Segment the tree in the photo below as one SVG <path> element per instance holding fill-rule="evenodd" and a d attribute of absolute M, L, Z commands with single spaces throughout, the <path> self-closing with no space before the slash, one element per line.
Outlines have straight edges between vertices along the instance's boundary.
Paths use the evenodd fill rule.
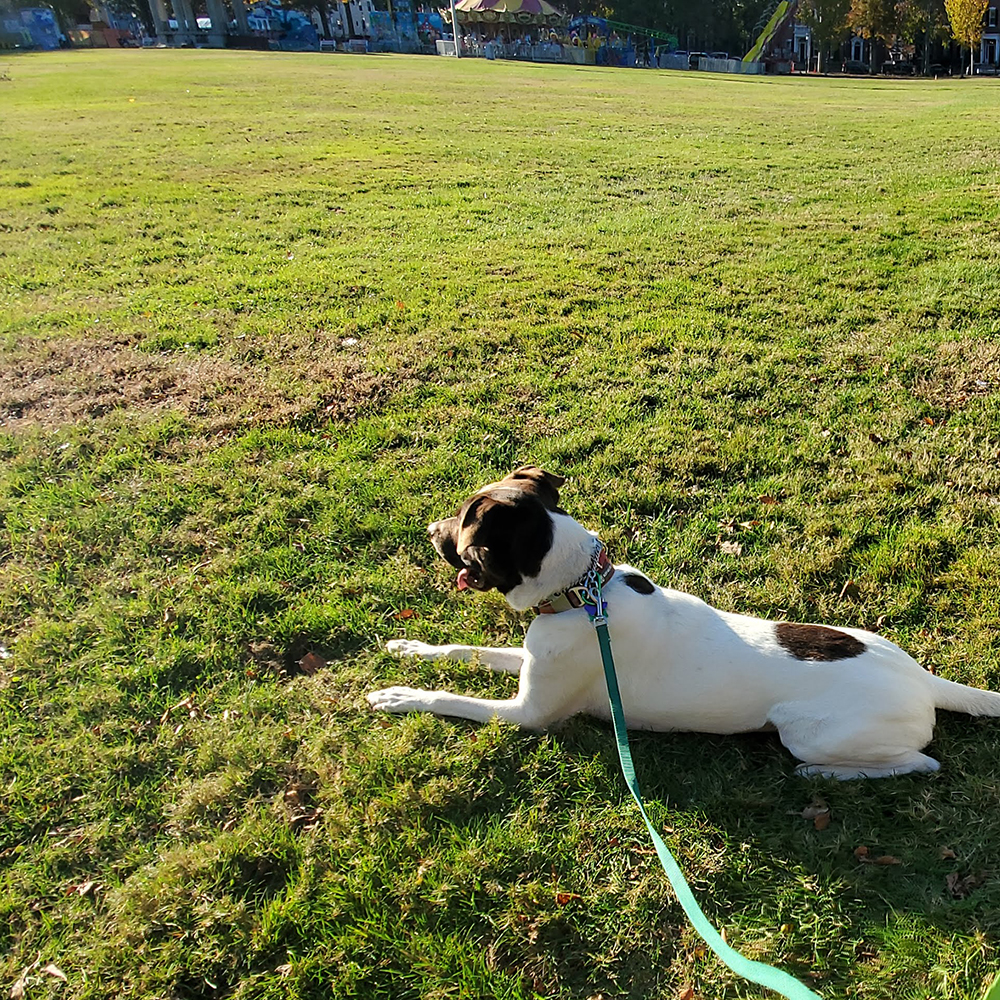
<path fill-rule="evenodd" d="M 850 0 L 800 0 L 797 13 L 798 19 L 809 27 L 817 53 L 817 71 L 822 72 L 821 58 L 825 50 L 840 40 L 847 26 L 847 18 L 850 6 Z"/>
<path fill-rule="evenodd" d="M 953 35 L 960 45 L 967 45 L 970 50 L 970 76 L 974 71 L 974 59 L 975 47 L 982 37 L 983 23 L 989 0 L 944 0 L 947 13 Z"/>
<path fill-rule="evenodd" d="M 925 76 L 929 71 L 932 44 L 936 38 L 947 37 L 947 18 L 942 0 L 897 0 L 898 33 L 907 42 L 916 48 L 918 39 L 922 37 L 921 70 Z"/>
<path fill-rule="evenodd" d="M 851 0 L 847 21 L 850 28 L 863 38 L 870 40 L 870 68 L 873 74 L 876 69 L 876 39 L 886 43 L 894 36 L 896 29 L 896 9 L 892 0 Z"/>
<path fill-rule="evenodd" d="M 45 6 L 49 6 L 54 11 L 57 20 L 64 33 L 74 29 L 81 23 L 89 23 L 89 15 L 90 7 L 86 0 L 46 0 Z"/>
<path fill-rule="evenodd" d="M 339 0 L 282 0 L 282 6 L 286 8 L 296 10 L 308 16 L 314 11 L 318 12 L 323 29 L 323 36 L 330 38 L 335 37 L 332 27 L 336 16 L 340 16 L 342 6 Z M 346 12 L 349 28 L 348 35 L 354 35 L 353 20 L 350 13 L 349 4 L 343 4 L 343 8 Z"/>

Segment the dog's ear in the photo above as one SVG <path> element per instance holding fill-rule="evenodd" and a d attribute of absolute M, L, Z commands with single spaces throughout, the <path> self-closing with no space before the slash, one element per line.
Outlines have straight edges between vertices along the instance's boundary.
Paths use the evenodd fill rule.
<path fill-rule="evenodd" d="M 526 465 L 518 468 L 508 475 L 504 481 L 519 488 L 536 495 L 546 507 L 558 511 L 559 497 L 559 488 L 565 484 L 565 478 L 532 465 Z"/>

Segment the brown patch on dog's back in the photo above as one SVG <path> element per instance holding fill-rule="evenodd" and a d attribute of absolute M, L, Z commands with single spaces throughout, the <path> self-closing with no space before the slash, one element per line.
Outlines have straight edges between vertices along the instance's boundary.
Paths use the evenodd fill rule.
<path fill-rule="evenodd" d="M 627 573 L 623 575 L 623 582 L 635 592 L 644 595 L 648 595 L 653 593 L 655 588 L 654 584 L 644 576 L 638 573 Z"/>
<path fill-rule="evenodd" d="M 795 658 L 801 660 L 828 662 L 856 657 L 865 651 L 866 647 L 862 641 L 846 633 L 821 625 L 782 622 L 776 625 L 775 632 L 777 640 L 782 647 Z"/>

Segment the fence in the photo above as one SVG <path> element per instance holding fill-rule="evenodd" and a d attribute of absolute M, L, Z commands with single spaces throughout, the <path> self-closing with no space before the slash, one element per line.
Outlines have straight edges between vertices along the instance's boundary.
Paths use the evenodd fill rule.
<path fill-rule="evenodd" d="M 666 53 L 661 53 L 658 58 L 657 65 L 661 68 L 665 69 L 686 70 L 689 68 L 689 60 L 686 54 L 680 56 Z"/>
<path fill-rule="evenodd" d="M 506 42 L 496 39 L 484 40 L 467 35 L 462 38 L 461 53 L 463 57 L 476 57 L 490 59 L 519 59 L 542 62 L 631 66 L 644 65 L 644 59 L 637 60 L 635 49 L 605 46 L 595 49 L 585 46 L 576 46 L 551 43 L 531 44 L 525 41 Z M 697 70 L 710 72 L 754 75 L 764 73 L 764 64 L 759 62 L 745 63 L 741 60 L 697 57 Z M 658 57 L 652 56 L 648 65 L 654 68 L 684 70 L 690 69 L 690 55 L 662 53 Z M 437 40 L 435 46 L 437 55 L 455 56 L 455 43 L 451 40 Z"/>
<path fill-rule="evenodd" d="M 499 40 L 482 41 L 466 36 L 462 40 L 461 53 L 463 57 L 494 59 L 519 59 L 538 62 L 581 64 L 594 64 L 597 58 L 595 50 L 583 47 L 552 43 L 532 44 L 520 41 L 507 43 Z M 435 44 L 438 55 L 455 56 L 455 43 L 450 40 L 437 40 Z"/>
<path fill-rule="evenodd" d="M 738 59 L 724 59 L 701 57 L 698 61 L 698 69 L 702 71 L 754 75 L 764 73 L 764 64 L 760 62 L 744 62 Z"/>

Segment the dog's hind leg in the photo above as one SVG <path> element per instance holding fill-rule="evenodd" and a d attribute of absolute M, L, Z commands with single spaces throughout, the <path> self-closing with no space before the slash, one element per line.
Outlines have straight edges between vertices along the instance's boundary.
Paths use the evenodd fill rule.
<path fill-rule="evenodd" d="M 415 658 L 425 660 L 447 659 L 454 662 L 469 662 L 475 659 L 493 671 L 515 674 L 519 674 L 526 652 L 520 647 L 498 648 L 457 645 L 434 646 L 416 640 L 404 639 L 395 639 L 386 643 L 386 651 L 403 658 Z"/>
<path fill-rule="evenodd" d="M 894 709 L 884 703 L 871 711 L 858 706 L 854 711 L 835 710 L 828 697 L 820 700 L 781 703 L 773 707 L 768 718 L 777 728 L 782 742 L 792 754 L 804 762 L 795 769 L 799 776 L 819 776 L 845 780 L 896 776 L 912 772 L 938 771 L 939 763 L 919 750 L 931 740 L 934 717 L 933 706 L 910 703 L 905 714 L 898 705 Z"/>
<path fill-rule="evenodd" d="M 871 764 L 846 762 L 842 763 L 808 764 L 799 765 L 795 770 L 796 775 L 806 777 L 814 776 L 846 780 L 865 778 L 893 777 L 913 772 L 935 772 L 941 767 L 938 761 L 922 753 L 914 751 L 902 754 L 894 760 Z"/>

